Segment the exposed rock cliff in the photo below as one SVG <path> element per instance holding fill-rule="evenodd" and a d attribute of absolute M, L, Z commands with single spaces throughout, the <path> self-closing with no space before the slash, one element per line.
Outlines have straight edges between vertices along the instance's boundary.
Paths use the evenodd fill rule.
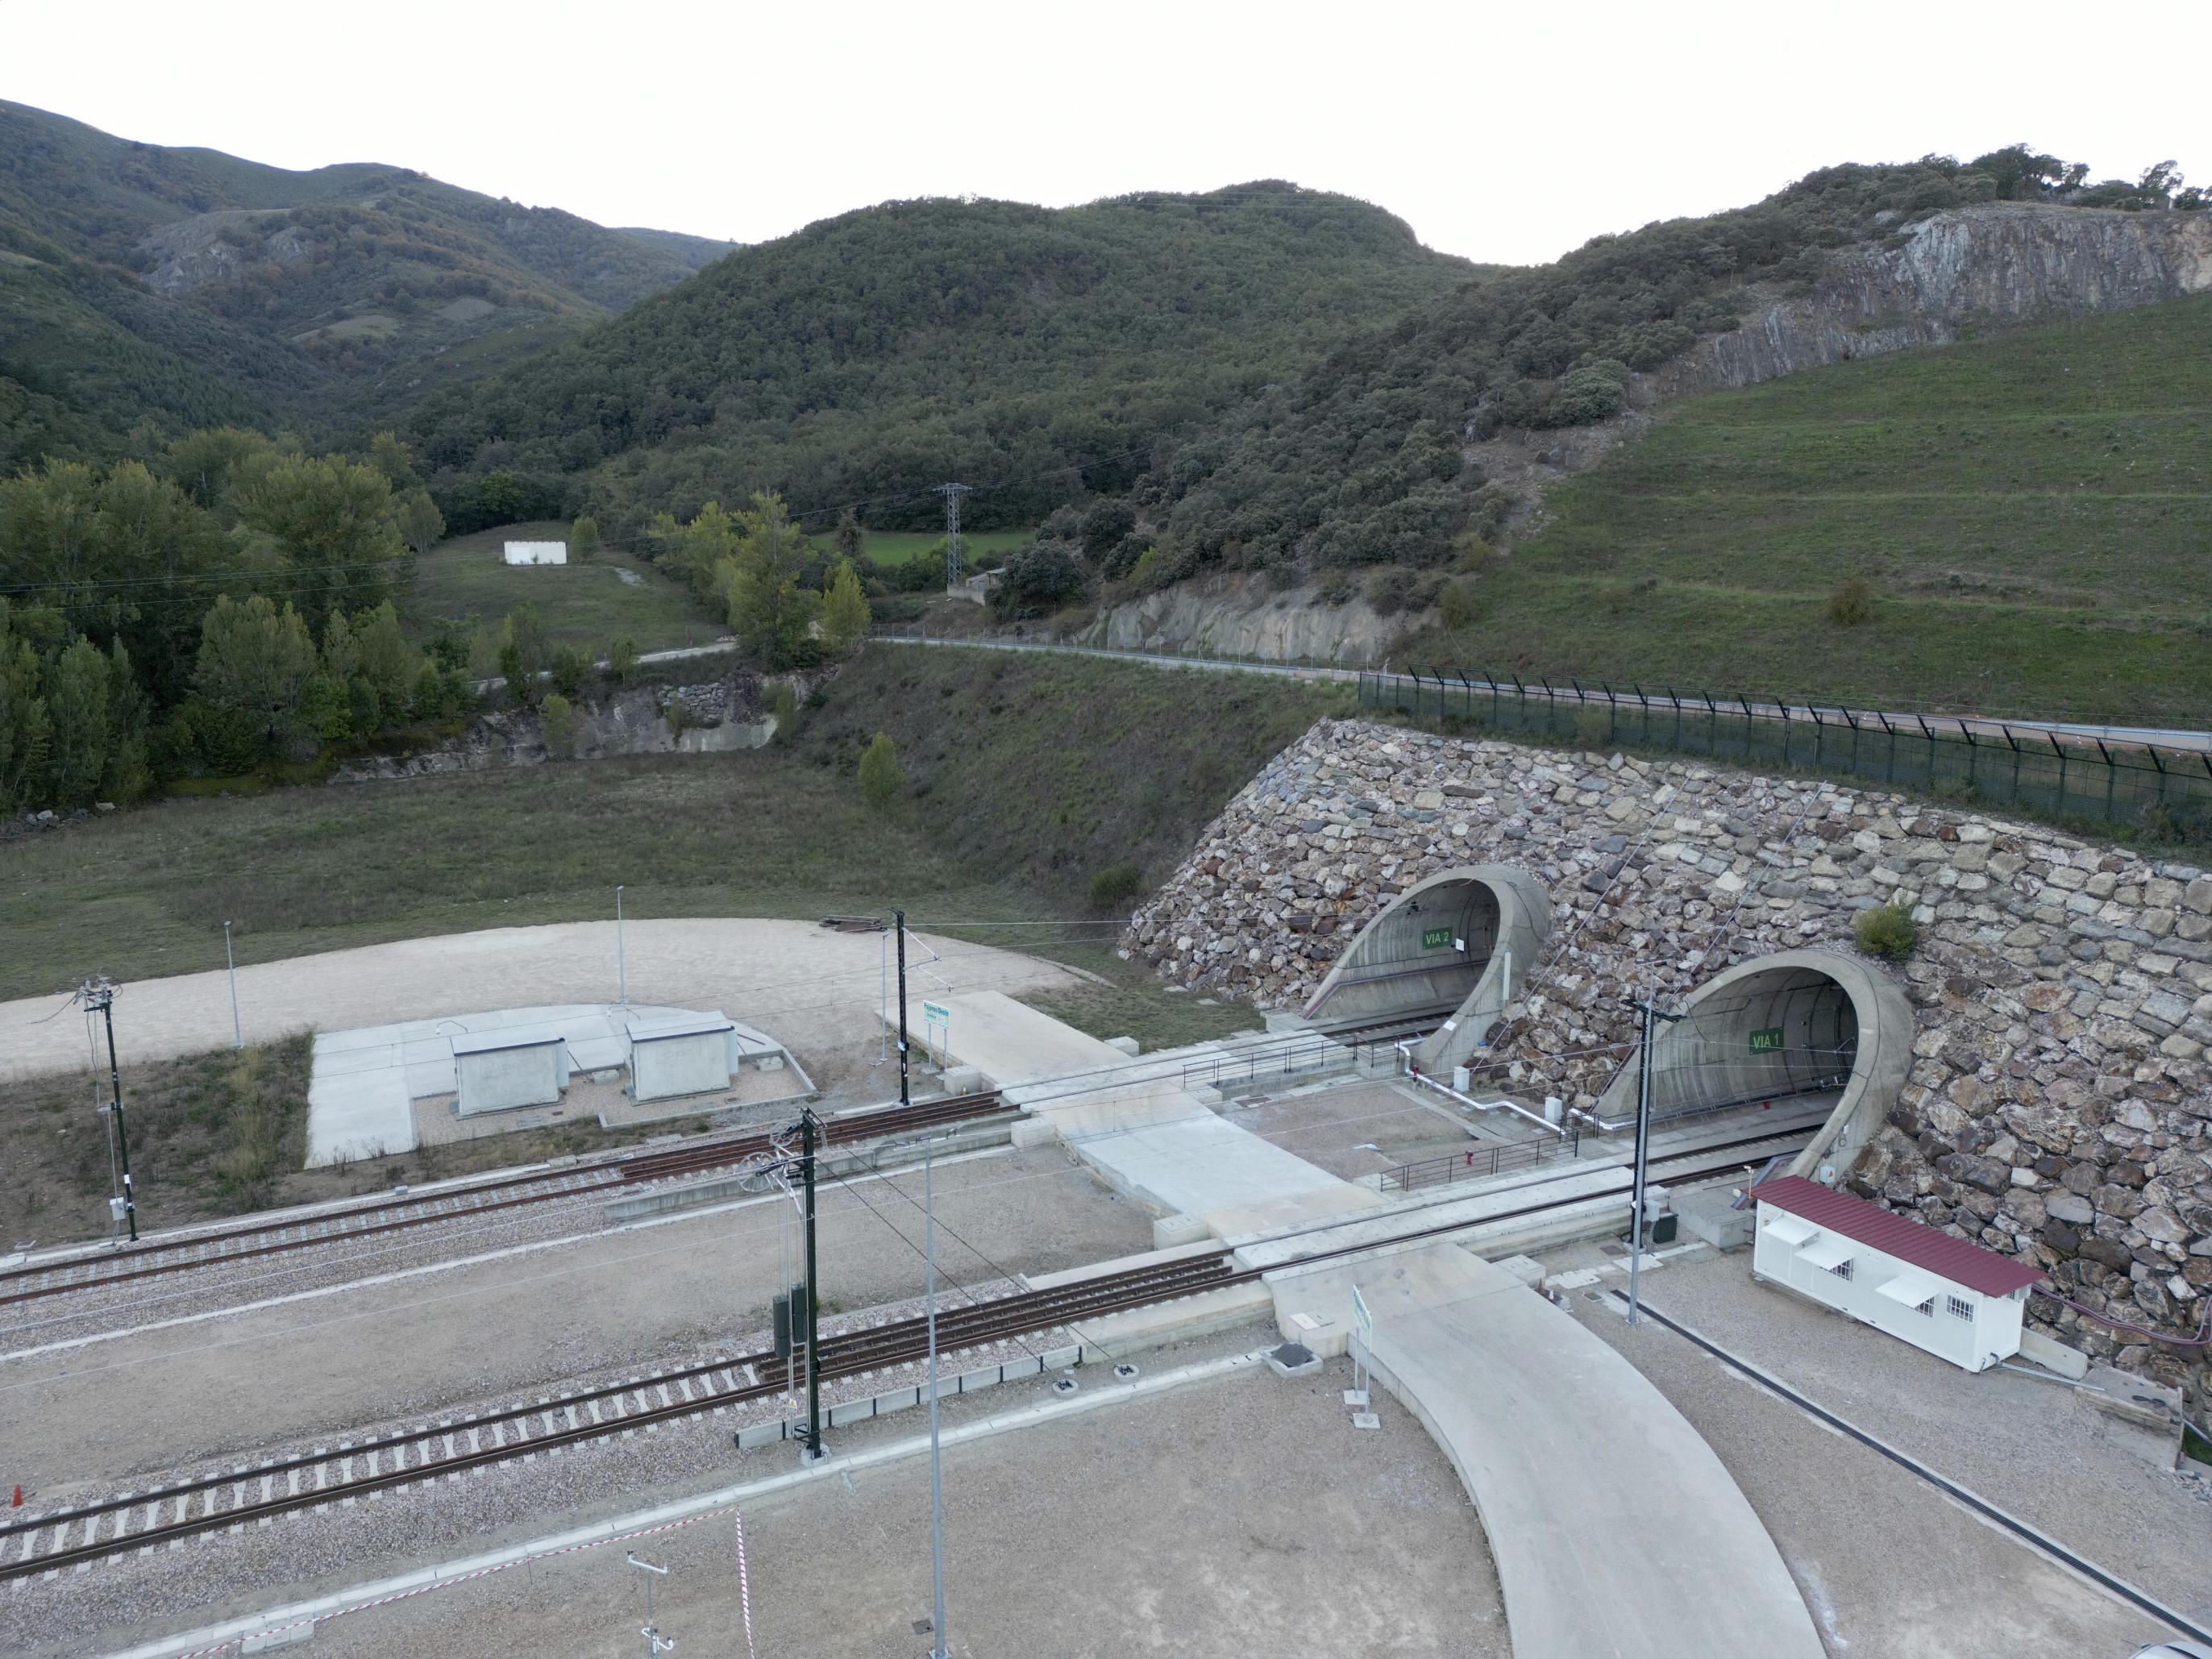
<path fill-rule="evenodd" d="M 1310 586 L 1277 591 L 1264 581 L 1235 575 L 1218 575 L 1162 590 L 1103 612 L 1075 641 L 1116 649 L 1179 651 L 1364 666 L 1381 660 L 1397 624 L 1358 598 L 1331 605 Z"/>

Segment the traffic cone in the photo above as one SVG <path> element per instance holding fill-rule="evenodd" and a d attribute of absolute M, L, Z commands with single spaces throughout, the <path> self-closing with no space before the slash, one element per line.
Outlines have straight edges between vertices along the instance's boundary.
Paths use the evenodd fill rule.
<path fill-rule="evenodd" d="M 14 1487 L 10 1507 L 21 1507 L 23 1501 L 22 1488 L 18 1485 Z"/>

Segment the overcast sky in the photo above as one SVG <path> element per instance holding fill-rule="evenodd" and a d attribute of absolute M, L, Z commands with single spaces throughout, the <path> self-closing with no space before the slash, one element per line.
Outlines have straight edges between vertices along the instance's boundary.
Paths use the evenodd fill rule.
<path fill-rule="evenodd" d="M 967 193 L 1062 205 L 1140 189 L 1194 191 L 1268 176 L 1365 198 L 1405 217 L 1427 244 L 1481 260 L 1539 262 L 1602 232 L 1748 203 L 1821 164 L 1978 152 L 2022 139 L 2114 177 L 2167 157 L 2212 184 L 2199 83 L 2212 38 L 2212 5 L 1865 1 L 1845 9 L 1767 3 L 1209 3 L 759 4 L 745 0 L 489 5 L 481 0 L 388 0 L 367 9 L 248 0 L 57 5 L 50 0 L 0 0 L 0 94 L 148 143 L 208 146 L 294 169 L 357 160 L 402 164 L 470 188 L 598 219 L 756 242 L 884 198 Z"/>

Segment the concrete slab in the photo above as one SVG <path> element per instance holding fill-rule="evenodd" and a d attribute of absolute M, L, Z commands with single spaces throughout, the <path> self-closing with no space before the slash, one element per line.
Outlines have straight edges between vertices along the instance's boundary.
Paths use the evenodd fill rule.
<path fill-rule="evenodd" d="M 1430 1245 L 1368 1261 L 1270 1275 L 1283 1332 L 1312 1345 L 1316 1335 L 1291 1322 L 1296 1311 L 1350 1326 L 1354 1283 L 1373 1315 L 1373 1373 L 1445 1449 L 1478 1508 L 1494 1553 L 1516 1659 L 1700 1659 L 1718 1653 L 1759 1654 L 1763 1659 L 1822 1659 L 1824 1646 L 1773 1540 L 1713 1451 L 1659 1391 L 1613 1349 L 1516 1279 L 1454 1245 Z"/>

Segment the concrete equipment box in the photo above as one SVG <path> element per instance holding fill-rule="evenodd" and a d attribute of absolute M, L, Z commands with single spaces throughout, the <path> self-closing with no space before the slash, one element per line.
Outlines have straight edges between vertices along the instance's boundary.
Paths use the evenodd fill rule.
<path fill-rule="evenodd" d="M 542 1025 L 465 1033 L 452 1039 L 458 1090 L 458 1111 L 464 1115 L 556 1103 L 569 1079 L 569 1056 L 561 1032 Z"/>
<path fill-rule="evenodd" d="M 631 1046 L 632 1096 L 640 1102 L 726 1090 L 730 1086 L 732 1048 L 736 1046 L 734 1023 L 717 1014 L 654 1021 L 632 1019 L 627 1027 Z"/>

